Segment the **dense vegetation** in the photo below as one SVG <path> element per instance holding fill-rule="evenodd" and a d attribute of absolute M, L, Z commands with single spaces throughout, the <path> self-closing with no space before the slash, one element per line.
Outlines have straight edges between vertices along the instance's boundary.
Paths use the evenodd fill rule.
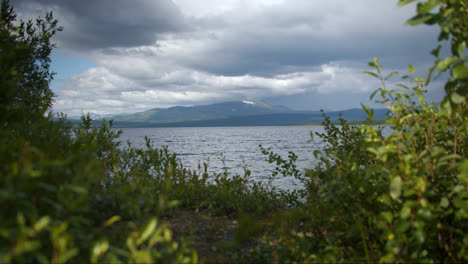
<path fill-rule="evenodd" d="M 236 219 L 235 241 L 223 247 L 228 257 L 222 261 L 270 263 L 349 262 L 468 262 L 468 125 L 467 90 L 468 78 L 468 59 L 465 55 L 468 31 L 468 0 L 429 0 L 418 3 L 418 14 L 407 23 L 437 25 L 442 29 L 438 40 L 449 43 L 451 57 L 439 58 L 440 46 L 433 51 L 436 61 L 426 80 L 413 77 L 414 69 L 410 66 L 400 90 L 387 89 L 386 80 L 397 75 L 393 72 L 384 77 L 378 58 L 368 64 L 375 70 L 367 72 L 382 81 L 382 86 L 374 94 L 392 113 L 384 123 L 394 132 L 384 137 L 380 126 L 372 124 L 373 112 L 367 108 L 369 124 L 351 125 L 341 118 L 338 126 L 326 116 L 324 120 L 325 133 L 315 135 L 327 142 L 327 148 L 315 153 L 320 162 L 316 167 L 301 173 L 296 169 L 294 152 L 286 160 L 269 149 L 261 149 L 270 162 L 278 164 L 275 174 L 295 176 L 304 183 L 304 189 L 291 193 L 279 191 L 249 180 L 250 171 L 246 170 L 244 176 L 230 177 L 226 174 L 208 175 L 205 163 L 196 172 L 185 169 L 176 156 L 165 149 L 154 149 L 148 139 L 145 150 L 132 147 L 120 148 L 116 140 L 120 133 L 110 129 L 112 122 L 93 128 L 89 117 L 83 117 L 80 127 L 73 127 L 62 117 L 52 123 L 52 116 L 45 114 L 54 100 L 49 85 L 53 76 L 49 71 L 52 36 L 61 29 L 50 13 L 43 19 L 16 24 L 16 15 L 7 0 L 3 0 L 1 8 L 0 75 L 0 171 L 0 263 L 31 262 L 51 263 L 80 262 L 198 263 L 197 245 L 183 235 L 175 237 L 170 223 L 181 212 L 201 212 Z M 446 96 L 440 105 L 424 103 L 424 86 L 431 80 L 433 72 L 451 74 L 445 86 Z M 219 261 L 199 252 L 202 260 Z M 414 1 L 400 0 L 401 5 Z"/>

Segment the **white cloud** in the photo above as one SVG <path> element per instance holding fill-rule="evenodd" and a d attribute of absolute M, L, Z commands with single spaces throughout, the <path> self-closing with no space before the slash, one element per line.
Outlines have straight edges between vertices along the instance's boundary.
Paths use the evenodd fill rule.
<path fill-rule="evenodd" d="M 325 95 L 342 92 L 349 92 L 353 93 L 368 92 L 375 88 L 367 77 L 362 74 L 362 69 L 351 68 L 335 63 L 322 65 L 311 71 L 275 75 L 270 77 L 265 77 L 249 75 L 229 76 L 219 75 L 188 69 L 179 69 L 161 72 L 157 70 L 140 72 L 139 78 L 134 78 L 140 69 L 122 65 L 127 71 L 124 77 L 106 68 L 101 67 L 92 69 L 72 78 L 68 84 L 62 89 L 54 107 L 55 111 L 71 112 L 75 115 L 81 112 L 94 112 L 98 114 L 114 113 L 114 114 L 135 112 L 154 108 L 181 105 L 189 105 L 214 102 L 222 100 L 243 99 L 249 98 L 259 99 L 270 96 L 291 95 L 309 92 L 314 92 Z M 123 69 L 115 68 L 118 72 Z M 75 109 L 76 105 L 81 107 Z M 75 91 L 77 86 L 79 91 Z"/>
<path fill-rule="evenodd" d="M 397 8 L 397 1 L 355 0 L 331 0 L 327 1 L 309 0 L 196 0 L 165 0 L 156 4 L 147 0 L 132 5 L 127 14 L 120 19 L 111 14 L 106 14 L 104 39 L 99 39 L 99 28 L 91 30 L 88 23 L 82 26 L 76 18 L 85 19 L 87 15 L 76 5 L 60 4 L 57 11 L 71 31 L 59 39 L 63 49 L 73 50 L 93 61 L 97 66 L 71 78 L 61 88 L 53 109 L 74 115 L 89 111 L 99 114 L 136 112 L 158 107 L 199 104 L 231 100 L 258 99 L 275 96 L 290 96 L 310 93 L 329 98 L 338 97 L 343 94 L 368 94 L 379 86 L 361 72 L 367 70 L 366 62 L 374 56 L 378 56 L 391 67 L 398 68 L 410 63 L 425 65 L 433 59 L 427 54 L 436 42 L 436 30 L 425 27 L 413 28 L 403 26 L 405 20 L 413 15 L 412 8 Z M 86 40 L 93 39 L 89 45 L 81 42 L 71 45 L 73 39 Z M 115 3 L 114 11 L 121 4 L 128 7 L 128 3 L 120 0 Z M 148 15 L 161 5 L 161 9 L 154 13 L 162 19 Z M 91 17 L 94 21 L 100 17 L 97 10 Z M 144 8 L 144 18 L 138 18 L 138 12 Z M 349 104 L 359 106 L 359 100 Z M 163 14 L 165 9 L 174 16 Z M 37 3 L 57 2 L 42 0 Z M 22 2 L 29 2 L 33 0 L 16 0 Z M 72 15 L 70 19 L 66 19 L 67 13 Z M 128 26 L 118 28 L 122 23 Z M 101 11 L 105 6 L 98 5 Z"/>

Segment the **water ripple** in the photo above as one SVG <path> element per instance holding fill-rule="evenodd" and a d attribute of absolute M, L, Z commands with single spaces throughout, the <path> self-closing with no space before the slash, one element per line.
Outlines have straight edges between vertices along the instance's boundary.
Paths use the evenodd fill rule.
<path fill-rule="evenodd" d="M 288 151 L 292 151 L 298 156 L 297 165 L 300 170 L 312 167 L 316 161 L 313 155 L 314 150 L 322 148 L 323 144 L 318 139 L 310 140 L 310 132 L 323 132 L 323 128 L 319 126 L 293 126 L 289 127 L 225 127 L 203 128 L 125 128 L 119 140 L 124 143 L 129 139 L 135 147 L 145 147 L 144 136 L 151 138 L 153 146 L 158 147 L 166 145 L 170 151 L 178 154 L 185 168 L 197 170 L 199 163 L 209 161 L 209 174 L 223 172 L 227 169 L 230 174 L 244 174 L 244 166 L 251 171 L 253 180 L 264 181 L 271 176 L 274 166 L 265 161 L 266 156 L 262 155 L 259 145 L 268 148 L 287 159 Z M 293 178 L 277 176 L 271 184 L 287 189 L 292 188 L 299 183 Z"/>

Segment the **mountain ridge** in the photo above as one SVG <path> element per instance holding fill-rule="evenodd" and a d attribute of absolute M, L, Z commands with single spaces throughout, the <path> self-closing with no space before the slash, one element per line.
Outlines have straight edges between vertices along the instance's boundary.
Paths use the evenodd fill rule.
<path fill-rule="evenodd" d="M 239 116 L 248 116 L 279 113 L 289 113 L 295 111 L 283 106 L 272 106 L 259 101 L 247 101 L 231 101 L 206 105 L 192 106 L 187 107 L 183 106 L 176 106 L 168 108 L 155 108 L 145 111 L 127 115 L 113 116 L 114 121 L 131 122 L 150 122 L 148 123 L 163 122 L 206 120 L 224 118 Z"/>
<path fill-rule="evenodd" d="M 155 108 L 145 111 L 127 115 L 114 116 L 113 118 L 115 127 L 193 127 L 234 126 L 266 126 L 289 125 L 309 123 L 313 123 L 320 124 L 323 120 L 323 113 L 319 111 L 293 110 L 283 106 L 272 106 L 260 101 L 231 101 L 220 103 L 196 106 L 176 106 L 168 108 Z M 332 121 L 336 121 L 340 116 L 349 121 L 363 120 L 367 118 L 367 114 L 362 109 L 356 108 L 339 111 L 325 111 L 325 114 L 330 117 Z M 379 119 L 385 118 L 388 111 L 387 109 L 374 109 L 374 118 Z"/>

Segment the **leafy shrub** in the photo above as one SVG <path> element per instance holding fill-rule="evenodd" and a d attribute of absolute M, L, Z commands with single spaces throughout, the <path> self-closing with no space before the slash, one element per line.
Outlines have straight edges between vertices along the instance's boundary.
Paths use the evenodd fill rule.
<path fill-rule="evenodd" d="M 315 154 L 322 161 L 314 168 L 306 171 L 306 203 L 303 208 L 311 215 L 310 221 L 303 226 L 295 225 L 292 230 L 278 229 L 275 243 L 260 245 L 253 250 L 254 258 L 263 261 L 280 263 L 315 262 L 446 262 L 455 263 L 468 261 L 467 211 L 468 207 L 468 108 L 467 102 L 468 60 L 465 54 L 467 35 L 467 1 L 420 1 L 417 14 L 408 24 L 438 24 L 441 28 L 440 41 L 451 40 L 452 57 L 439 58 L 440 45 L 433 52 L 437 59 L 426 80 L 413 77 L 414 68 L 409 65 L 409 74 L 401 78 L 410 80 L 408 84 L 399 84 L 400 90 L 389 90 L 385 81 L 398 73 L 394 72 L 384 77 L 377 57 L 368 65 L 376 70 L 367 73 L 379 79 L 382 85 L 372 96 L 380 96 L 377 102 L 386 104 L 390 112 L 385 125 L 391 129 L 390 135 L 384 135 L 379 127 L 371 123 L 373 112 L 363 107 L 369 114 L 368 125 L 352 126 L 342 119 L 339 125 L 333 124 L 326 117 L 324 123 L 325 132 L 317 134 L 328 144 L 325 150 Z M 446 96 L 439 106 L 424 102 L 424 85 L 429 82 L 432 74 L 437 70 L 439 74 L 448 70 L 451 75 L 445 86 Z M 402 0 L 401 5 L 414 1 Z"/>
<path fill-rule="evenodd" d="M 137 199 L 128 190 L 144 190 L 143 185 L 147 179 L 146 167 L 135 168 L 133 178 L 138 180 L 118 185 L 123 190 L 116 190 L 118 175 L 127 175 L 133 171 L 119 171 L 124 154 L 120 154 L 115 138 L 119 135 L 104 122 L 100 128 L 91 128 L 90 117 L 84 117 L 80 126 L 74 129 L 63 116 L 56 119 L 44 115 L 52 101 L 52 93 L 48 87 L 53 74 L 49 72 L 50 52 L 53 47 L 49 40 L 60 29 L 50 13 L 43 19 L 39 18 L 34 21 L 22 22 L 15 28 L 15 13 L 6 0 L 1 5 L 1 26 L 0 57 L 2 74 L 0 80 L 2 91 L 0 101 L 0 174 L 0 213 L 2 221 L 0 227 L 0 263 L 21 262 L 61 263 L 70 262 L 143 262 L 186 263 L 197 262 L 197 254 L 183 243 L 174 241 L 168 228 L 156 222 L 157 211 L 143 208 Z M 167 200 L 155 199 L 159 204 L 170 205 Z M 115 235 L 116 224 L 121 231 Z M 140 224 L 150 218 L 146 226 Z M 126 153 L 131 158 L 134 153 Z M 111 241 L 109 237 L 118 238 Z"/>
<path fill-rule="evenodd" d="M 147 148 L 141 149 L 132 147 L 120 148 L 117 139 L 121 132 L 112 130 L 112 122 L 103 121 L 100 127 L 92 127 L 92 119 L 88 116 L 82 117 L 81 123 L 74 127 L 62 116 L 44 115 L 52 101 L 52 93 L 48 86 L 53 76 L 49 71 L 51 44 L 50 39 L 60 28 L 50 12 L 45 19 L 20 23 L 18 28 L 14 26 L 16 17 L 8 2 L 4 0 L 1 7 L 1 50 L 0 59 L 3 73 L 1 77 L 2 96 L 0 103 L 0 172 L 3 176 L 0 180 L 0 211 L 2 222 L 0 226 L 0 262 L 50 262 L 54 263 L 75 262 L 134 262 L 187 263 L 197 262 L 197 253 L 190 249 L 183 238 L 174 242 L 171 231 L 165 224 L 157 221 L 157 217 L 177 205 L 192 209 L 208 209 L 217 214 L 233 214 L 240 210 L 247 212 L 274 210 L 285 206 L 277 194 L 259 184 L 251 184 L 248 178 L 250 172 L 246 171 L 245 176 L 218 174 L 208 177 L 206 165 L 204 173 L 186 170 L 178 161 L 177 155 L 168 152 L 167 148 L 155 149 L 147 139 Z"/>

